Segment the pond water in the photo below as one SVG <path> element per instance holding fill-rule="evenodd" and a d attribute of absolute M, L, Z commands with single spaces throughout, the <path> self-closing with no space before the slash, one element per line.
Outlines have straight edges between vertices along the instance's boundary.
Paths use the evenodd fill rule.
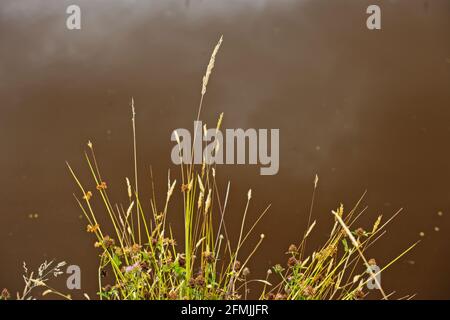
<path fill-rule="evenodd" d="M 240 220 L 249 187 L 254 192 L 249 219 L 255 219 L 268 203 L 272 204 L 271 211 L 258 226 L 253 241 L 257 241 L 260 233 L 265 233 L 266 240 L 250 265 L 253 277 L 263 277 L 269 265 L 286 261 L 286 248 L 301 237 L 306 227 L 314 176 L 318 173 L 319 181 L 314 212 L 318 224 L 309 242 L 310 250 L 316 249 L 326 238 L 332 221 L 331 210 L 343 203 L 349 210 L 367 189 L 362 207 L 368 206 L 360 227 L 370 228 L 379 213 L 387 218 L 401 208 L 402 212 L 388 228 L 388 232 L 369 252 L 382 266 L 419 238 L 422 243 L 383 275 L 382 281 L 385 291 L 396 291 L 396 297 L 417 292 L 417 298 L 450 298 L 449 254 L 450 178 L 450 1 L 377 1 L 382 9 L 382 30 L 370 31 L 366 28 L 366 9 L 371 1 L 166 1 L 77 1 L 82 11 L 82 30 L 70 31 L 65 28 L 66 8 L 72 1 L 31 1 L 3 0 L 0 5 L 0 145 L 1 199 L 0 220 L 0 286 L 17 292 L 22 286 L 21 267 L 24 260 L 34 267 L 46 259 L 56 258 L 82 267 L 82 290 L 71 294 L 78 297 L 84 292 L 96 295 L 97 253 L 72 194 L 77 190 L 66 168 L 66 160 L 89 182 L 83 152 L 89 139 L 93 141 L 110 190 L 117 202 L 126 201 L 125 177 L 133 176 L 130 98 L 135 97 L 140 170 L 143 191 L 149 192 L 149 167 L 152 166 L 159 197 L 164 197 L 168 168 L 178 175 L 169 155 L 173 146 L 170 135 L 175 128 L 191 128 L 196 115 L 203 75 L 212 50 L 221 34 L 224 38 L 205 98 L 201 120 L 214 127 L 220 113 L 224 112 L 223 128 L 275 128 L 280 130 L 279 173 L 272 176 L 260 176 L 259 166 L 223 166 L 218 169 L 218 178 L 223 190 L 231 180 L 229 222 L 231 233 Z M 175 204 L 169 216 L 175 232 L 181 232 L 182 214 Z M 64 280 L 54 285 L 64 291 Z"/>

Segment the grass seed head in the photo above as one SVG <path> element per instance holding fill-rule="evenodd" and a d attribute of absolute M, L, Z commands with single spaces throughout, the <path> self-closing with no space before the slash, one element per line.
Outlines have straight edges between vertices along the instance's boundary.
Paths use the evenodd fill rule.
<path fill-rule="evenodd" d="M 214 262 L 215 258 L 214 260 L 214 254 L 210 252 L 207 251 L 203 253 L 203 256 L 206 262 L 210 264 Z"/>
<path fill-rule="evenodd" d="M 90 200 L 92 196 L 92 192 L 90 191 L 88 191 L 83 197 L 83 199 L 88 201 Z"/>
<path fill-rule="evenodd" d="M 237 259 L 234 263 L 233 267 L 234 271 L 239 271 L 241 267 L 241 262 L 238 260 Z"/>
<path fill-rule="evenodd" d="M 106 182 L 102 181 L 101 183 L 96 186 L 96 189 L 100 191 L 102 190 L 106 190 L 107 189 L 107 185 Z"/>
<path fill-rule="evenodd" d="M 291 268 L 295 267 L 299 262 L 298 261 L 295 257 L 291 256 L 291 258 L 290 256 L 287 262 L 287 266 Z"/>
<path fill-rule="evenodd" d="M 209 63 L 207 67 L 206 72 L 203 78 L 201 94 L 203 96 L 206 92 L 208 81 L 215 64 L 215 59 L 217 54 L 219 50 L 223 40 L 223 36 L 221 36 L 218 43 L 217 44 L 214 49 L 210 59 Z"/>
<path fill-rule="evenodd" d="M 87 225 L 87 232 L 91 233 L 95 233 L 99 228 L 99 224 L 94 224 L 96 225 Z"/>
<path fill-rule="evenodd" d="M 311 285 L 308 285 L 303 291 L 303 295 L 308 298 L 313 297 L 315 295 L 316 291 Z"/>
<path fill-rule="evenodd" d="M 354 231 L 354 233 L 359 237 L 361 237 L 365 236 L 366 233 L 364 229 L 363 228 L 359 228 Z"/>
<path fill-rule="evenodd" d="M 288 249 L 288 253 L 296 253 L 298 249 L 297 249 L 296 245 L 292 244 L 291 244 Z"/>
<path fill-rule="evenodd" d="M 103 239 L 103 245 L 107 248 L 112 248 L 115 244 L 115 240 L 113 239 L 108 235 L 106 235 Z"/>
<path fill-rule="evenodd" d="M 11 296 L 9 292 L 6 288 L 4 288 L 1 293 L 0 296 L 2 300 L 8 300 Z"/>
<path fill-rule="evenodd" d="M 361 289 L 357 289 L 357 291 L 356 289 L 354 293 L 354 297 L 356 300 L 360 300 L 364 298 L 365 296 L 365 294 L 363 290 Z"/>
<path fill-rule="evenodd" d="M 198 275 L 195 279 L 195 286 L 199 287 L 201 288 L 205 286 L 205 277 L 204 279 L 203 275 Z"/>
<path fill-rule="evenodd" d="M 127 188 L 128 196 L 131 200 L 132 196 L 132 190 L 129 178 L 126 178 Z"/>

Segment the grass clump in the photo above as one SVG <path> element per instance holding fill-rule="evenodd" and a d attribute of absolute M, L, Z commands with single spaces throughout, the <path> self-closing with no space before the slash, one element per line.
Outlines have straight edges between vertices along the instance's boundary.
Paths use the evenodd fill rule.
<path fill-rule="evenodd" d="M 108 185 L 100 171 L 93 145 L 90 141 L 85 157 L 93 180 L 89 187 L 83 185 L 70 165 L 68 167 L 79 188 L 79 195 L 74 197 L 88 222 L 87 229 L 96 239 L 95 245 L 100 251 L 100 260 L 98 272 L 99 299 L 246 299 L 250 282 L 261 282 L 260 299 L 362 299 L 365 295 L 363 289 L 368 281 L 377 283 L 384 299 L 389 298 L 377 281 L 377 274 L 369 267 L 376 262 L 365 258 L 365 251 L 385 233 L 384 228 L 391 219 L 382 224 L 380 215 L 370 231 L 360 229 L 350 231 L 362 212 L 357 213 L 357 206 L 345 214 L 343 205 L 333 212 L 334 226 L 327 240 L 320 249 L 309 255 L 306 254 L 306 242 L 316 223 L 311 221 L 314 198 L 314 194 L 308 223 L 309 227 L 298 244 L 292 244 L 287 251 L 287 264 L 277 265 L 267 271 L 266 279 L 250 279 L 249 261 L 265 238 L 262 233 L 248 256 L 243 256 L 241 250 L 253 232 L 256 225 L 269 210 L 270 204 L 250 226 L 246 220 L 253 192 L 248 192 L 237 241 L 229 238 L 224 218 L 227 206 L 230 184 L 222 192 L 217 185 L 215 165 L 181 163 L 179 182 L 168 174 L 166 196 L 162 207 L 157 206 L 154 187 L 149 208 L 144 209 L 139 192 L 134 100 L 131 101 L 134 154 L 134 181 L 126 180 L 128 203 L 125 207 L 113 203 L 108 194 Z M 183 246 L 178 245 L 167 220 L 169 205 L 175 192 L 181 192 L 183 203 L 184 233 Z M 214 49 L 203 79 L 197 121 L 200 116 L 208 82 L 221 44 L 222 37 Z M 99 198 L 110 221 L 113 233 L 109 235 L 100 224 L 92 202 Z M 111 284 L 103 284 L 104 275 L 108 272 L 114 277 Z M 379 271 L 383 271 L 404 254 L 410 250 L 413 246 Z M 219 118 L 216 128 L 220 129 L 223 113 Z M 318 182 L 317 176 L 314 182 L 314 193 Z"/>

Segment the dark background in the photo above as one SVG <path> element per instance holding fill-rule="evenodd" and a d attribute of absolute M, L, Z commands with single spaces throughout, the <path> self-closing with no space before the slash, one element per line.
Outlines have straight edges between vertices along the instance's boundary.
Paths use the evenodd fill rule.
<path fill-rule="evenodd" d="M 250 265 L 253 277 L 262 278 L 269 266 L 284 261 L 287 245 L 300 239 L 306 227 L 314 175 L 320 178 L 314 217 L 319 223 L 309 242 L 310 250 L 317 249 L 326 238 L 332 223 L 331 210 L 343 203 L 349 210 L 367 188 L 362 207 L 369 206 L 359 225 L 369 230 L 379 213 L 387 218 L 402 207 L 404 212 L 388 227 L 388 232 L 369 253 L 383 266 L 420 237 L 419 246 L 384 273 L 382 279 L 384 289 L 398 297 L 415 293 L 420 299 L 450 298 L 449 257 L 450 104 L 450 0 L 364 1 L 194 1 L 83 1 L 3 0 L 0 4 L 0 170 L 0 285 L 14 292 L 22 288 L 22 260 L 36 267 L 44 260 L 54 258 L 81 266 L 82 290 L 73 296 L 87 292 L 94 297 L 97 286 L 97 254 L 72 195 L 77 190 L 65 166 L 66 159 L 79 172 L 84 182 L 89 182 L 83 154 L 88 138 L 94 142 L 104 175 L 115 202 L 127 202 L 124 176 L 133 176 L 130 96 L 136 101 L 140 174 L 143 190 L 149 191 L 149 166 L 152 165 L 160 200 L 165 196 L 167 169 L 179 174 L 170 159 L 170 132 L 179 126 L 193 130 L 203 75 L 213 47 L 222 33 L 225 37 L 208 87 L 202 119 L 214 126 L 221 111 L 225 113 L 223 128 L 280 128 L 280 170 L 277 176 L 259 176 L 259 166 L 222 166 L 218 175 L 222 191 L 231 180 L 230 230 L 237 232 L 249 187 L 254 191 L 249 219 L 254 219 L 269 202 L 273 208 L 257 228 L 252 242 L 256 242 L 261 232 L 266 233 L 266 240 Z M 82 30 L 70 31 L 65 28 L 66 9 L 69 4 L 79 4 L 82 10 Z M 366 27 L 366 9 L 369 4 L 379 4 L 382 10 L 382 30 L 370 32 Z M 182 211 L 173 204 L 168 218 L 179 235 L 182 222 Z M 66 292 L 64 278 L 54 285 Z"/>

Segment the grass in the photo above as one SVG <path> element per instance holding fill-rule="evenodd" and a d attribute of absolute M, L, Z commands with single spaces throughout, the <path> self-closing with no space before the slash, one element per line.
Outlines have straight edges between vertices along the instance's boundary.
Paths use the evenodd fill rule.
<path fill-rule="evenodd" d="M 363 299 L 366 295 L 365 286 L 369 281 L 377 285 L 383 299 L 389 299 L 391 295 L 385 292 L 371 266 L 376 264 L 374 259 L 365 259 L 366 252 L 385 232 L 386 226 L 398 213 L 383 223 L 381 216 L 375 221 L 371 230 L 352 229 L 364 210 L 358 209 L 361 198 L 353 209 L 346 212 L 341 204 L 333 213 L 334 225 L 326 242 L 310 255 L 306 255 L 307 241 L 316 224 L 312 219 L 315 192 L 318 184 L 318 177 L 315 178 L 307 228 L 300 243 L 291 245 L 287 250 L 287 264 L 273 266 L 263 279 L 251 279 L 248 263 L 265 238 L 263 233 L 253 245 L 249 255 L 243 256 L 242 250 L 256 226 L 269 210 L 270 205 L 250 224 L 247 218 L 253 193 L 249 189 L 237 240 L 229 238 L 225 221 L 230 185 L 221 191 L 217 179 L 217 166 L 211 165 L 180 164 L 178 182 L 168 174 L 166 199 L 161 207 L 157 205 L 152 178 L 152 194 L 149 208 L 144 208 L 139 192 L 135 114 L 134 99 L 131 103 L 132 113 L 134 180 L 126 179 L 128 202 L 125 206 L 114 205 L 108 194 L 108 185 L 100 170 L 93 144 L 89 142 L 85 157 L 93 182 L 87 186 L 81 183 L 74 169 L 68 164 L 68 168 L 79 189 L 75 198 L 88 223 L 86 230 L 95 237 L 95 246 L 100 252 L 98 275 L 99 299 L 247 299 L 249 283 L 260 283 L 259 299 L 292 300 L 319 299 Z M 183 247 L 178 245 L 167 219 L 171 201 L 175 192 L 182 193 L 184 225 Z M 221 37 L 214 50 L 203 78 L 197 120 L 199 120 L 207 87 L 222 40 Z M 413 248 L 414 244 L 377 272 L 383 272 L 392 264 Z M 100 216 L 106 214 L 112 226 L 101 226 L 98 221 Z M 102 202 L 103 212 L 95 212 L 93 201 Z M 106 272 L 113 275 L 112 283 L 102 283 Z M 70 298 L 48 287 L 47 292 Z M 222 113 L 215 128 L 220 129 L 223 117 Z M 105 232 L 110 227 L 113 231 L 112 235 Z"/>
<path fill-rule="evenodd" d="M 372 259 L 366 259 L 365 252 L 386 232 L 385 228 L 400 211 L 383 224 L 381 216 L 375 221 L 371 230 L 351 229 L 364 210 L 358 211 L 359 202 L 352 210 L 345 212 L 342 205 L 329 217 L 336 221 L 328 239 L 321 247 L 309 256 L 305 256 L 307 240 L 316 225 L 314 220 L 298 245 L 292 244 L 288 249 L 286 266 L 276 265 L 268 271 L 265 279 L 249 279 L 248 263 L 265 238 L 263 233 L 248 256 L 242 256 L 241 251 L 258 223 L 269 210 L 269 205 L 249 227 L 247 217 L 252 194 L 249 189 L 237 241 L 228 237 L 224 218 L 228 201 L 229 184 L 222 201 L 216 178 L 216 167 L 204 164 L 198 168 L 191 164 L 181 165 L 181 186 L 168 176 L 166 200 L 162 208 L 157 207 L 153 191 L 149 215 L 144 211 L 137 190 L 126 178 L 129 202 L 126 210 L 120 206 L 113 206 L 107 192 L 107 185 L 100 173 L 93 145 L 89 143 L 89 152 L 85 156 L 92 175 L 96 191 L 116 233 L 113 237 L 104 233 L 91 204 L 94 198 L 93 193 L 83 186 L 69 165 L 69 169 L 78 185 L 82 196 L 76 199 L 88 222 L 87 230 L 96 237 L 95 246 L 101 251 L 99 272 L 99 294 L 101 299 L 238 299 L 247 298 L 248 283 L 260 282 L 262 288 L 259 299 L 364 299 L 366 284 L 371 281 L 378 285 L 383 298 L 389 298 L 377 280 L 377 275 L 366 271 L 377 263 Z M 166 219 L 171 199 L 175 191 L 183 194 L 184 232 L 184 248 L 179 248 Z M 101 276 L 107 268 L 114 276 L 114 285 L 103 285 Z M 380 270 L 381 273 L 415 246 L 414 244 Z M 318 185 L 316 177 L 314 191 Z M 213 217 L 220 217 L 219 222 Z"/>

